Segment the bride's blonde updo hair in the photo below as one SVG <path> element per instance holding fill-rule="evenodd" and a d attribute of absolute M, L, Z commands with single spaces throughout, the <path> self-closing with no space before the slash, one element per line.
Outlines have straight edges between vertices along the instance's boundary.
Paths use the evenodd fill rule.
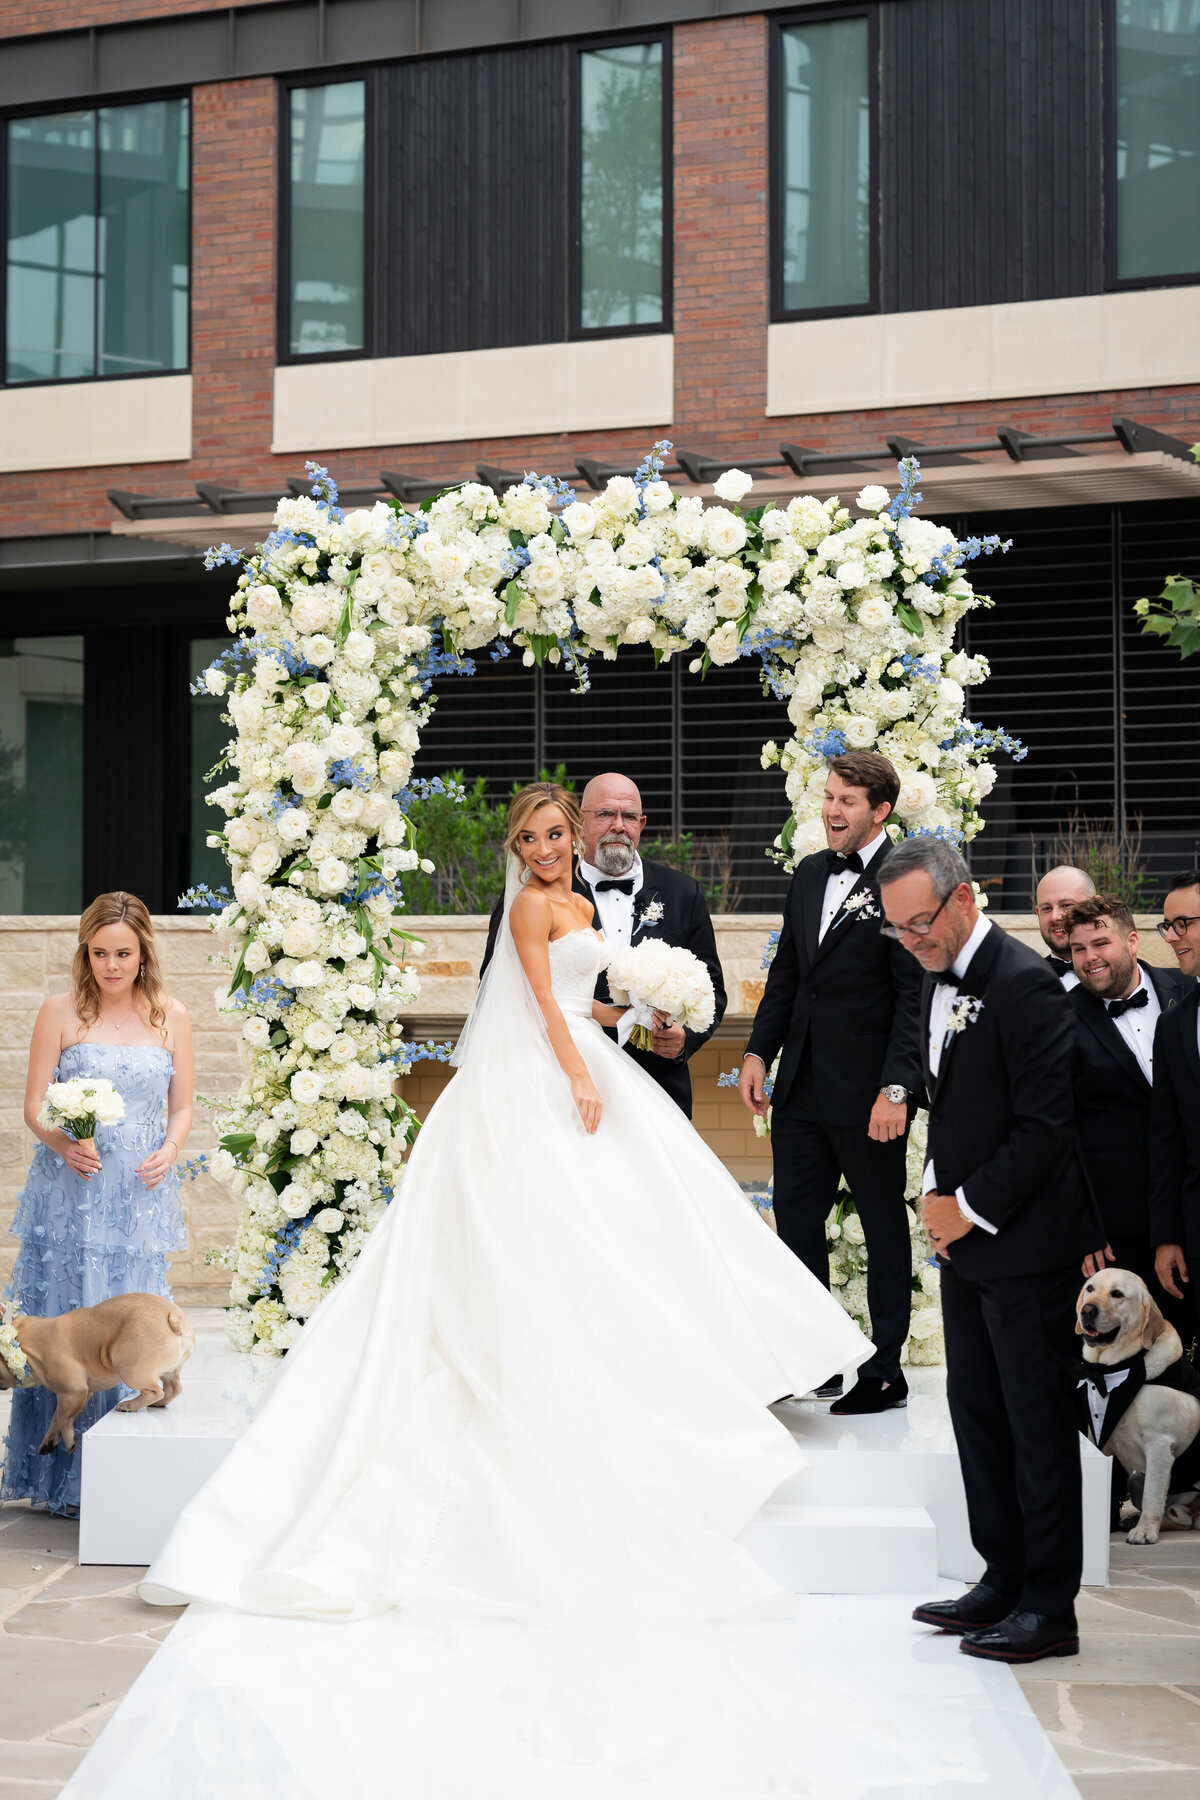
<path fill-rule="evenodd" d="M 89 944 L 101 929 L 114 924 L 126 924 L 134 931 L 140 946 L 141 960 L 134 985 L 134 1002 L 146 1010 L 150 1025 L 165 1037 L 165 1008 L 163 1002 L 161 971 L 157 956 L 151 917 L 144 903 L 137 897 L 121 891 L 98 896 L 80 918 L 78 932 L 78 943 L 72 966 L 72 999 L 76 1013 L 85 1030 L 97 1021 L 100 1013 L 100 995 L 90 961 Z"/>
<path fill-rule="evenodd" d="M 504 843 L 506 852 L 524 862 L 518 846 L 519 835 L 527 826 L 531 816 L 545 806 L 553 804 L 559 806 L 565 816 L 572 835 L 573 850 L 577 855 L 580 841 L 582 820 L 579 804 L 574 795 L 561 785 L 548 781 L 540 781 L 525 785 L 513 798 L 508 808 L 506 837 Z"/>

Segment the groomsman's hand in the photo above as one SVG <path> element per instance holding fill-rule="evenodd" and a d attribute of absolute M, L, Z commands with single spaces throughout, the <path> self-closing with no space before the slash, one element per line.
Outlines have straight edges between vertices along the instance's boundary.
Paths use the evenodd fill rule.
<path fill-rule="evenodd" d="M 671 1060 L 677 1060 L 686 1045 L 686 1034 L 684 1028 L 679 1025 L 672 1026 L 666 1023 L 666 1015 L 656 1011 L 652 1040 L 653 1052 Z"/>
<path fill-rule="evenodd" d="M 907 1124 L 907 1105 L 903 1102 L 897 1103 L 890 1101 L 881 1092 L 876 1098 L 871 1112 L 868 1130 L 869 1138 L 881 1142 L 888 1142 L 903 1135 Z"/>
<path fill-rule="evenodd" d="M 944 1255 L 949 1245 L 966 1235 L 972 1227 L 972 1222 L 964 1217 L 959 1208 L 956 1196 L 931 1193 L 922 1197 L 921 1204 L 922 1221 L 931 1244 L 937 1254 Z"/>
<path fill-rule="evenodd" d="M 1082 1272 L 1085 1278 L 1090 1279 L 1101 1272 L 1107 1264 L 1115 1264 L 1116 1258 L 1110 1245 L 1106 1245 L 1103 1249 L 1088 1255 L 1084 1260 L 1082 1266 Z"/>
<path fill-rule="evenodd" d="M 1155 1257 L 1155 1272 L 1162 1287 L 1173 1296 L 1180 1299 L 1185 1298 L 1180 1284 L 1187 1284 L 1190 1278 L 1183 1248 L 1175 1243 L 1157 1246 Z"/>
<path fill-rule="evenodd" d="M 762 1060 L 754 1055 L 746 1055 L 739 1076 L 739 1092 L 745 1106 L 756 1116 L 765 1117 L 767 1110 L 767 1102 L 764 1090 L 766 1071 Z"/>

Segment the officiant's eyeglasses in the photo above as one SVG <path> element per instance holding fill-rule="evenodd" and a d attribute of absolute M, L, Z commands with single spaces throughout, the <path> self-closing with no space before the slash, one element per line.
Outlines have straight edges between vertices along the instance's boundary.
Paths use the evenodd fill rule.
<path fill-rule="evenodd" d="M 641 822 L 646 816 L 642 813 L 627 811 L 618 811 L 606 808 L 583 808 L 582 811 L 593 814 L 603 826 L 607 827 L 619 821 L 627 826 L 634 826 Z"/>
<path fill-rule="evenodd" d="M 935 921 L 956 890 L 952 889 L 932 915 L 927 920 L 916 920 L 900 926 L 885 922 L 880 928 L 881 935 L 900 942 L 907 936 L 923 938 L 929 934 Z"/>
<path fill-rule="evenodd" d="M 1200 922 L 1200 915 L 1192 916 L 1177 916 L 1169 921 L 1165 919 L 1159 922 L 1154 929 L 1165 939 L 1173 935 L 1184 936 L 1192 925 Z"/>

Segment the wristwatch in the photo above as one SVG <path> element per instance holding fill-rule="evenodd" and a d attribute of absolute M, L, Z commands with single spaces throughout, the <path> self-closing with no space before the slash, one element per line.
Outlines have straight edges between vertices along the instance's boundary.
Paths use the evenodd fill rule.
<path fill-rule="evenodd" d="M 900 1084 L 891 1084 L 880 1089 L 881 1095 L 893 1104 L 901 1104 L 906 1102 L 908 1098 L 908 1091 Z"/>

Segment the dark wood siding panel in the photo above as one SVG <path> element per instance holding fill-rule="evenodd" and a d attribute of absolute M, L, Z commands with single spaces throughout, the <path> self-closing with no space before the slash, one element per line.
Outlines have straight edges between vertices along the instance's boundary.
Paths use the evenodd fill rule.
<path fill-rule="evenodd" d="M 1103 283 L 1101 148 L 1101 8 L 1071 0 L 908 0 L 881 8 L 880 192 L 882 205 L 881 304 L 886 312 L 1054 298 L 1101 291 Z"/>
<path fill-rule="evenodd" d="M 383 222 L 382 310 L 384 355 L 415 355 L 554 341 L 566 338 L 567 165 L 567 48 L 551 45 L 401 63 L 380 71 L 380 181 Z"/>

